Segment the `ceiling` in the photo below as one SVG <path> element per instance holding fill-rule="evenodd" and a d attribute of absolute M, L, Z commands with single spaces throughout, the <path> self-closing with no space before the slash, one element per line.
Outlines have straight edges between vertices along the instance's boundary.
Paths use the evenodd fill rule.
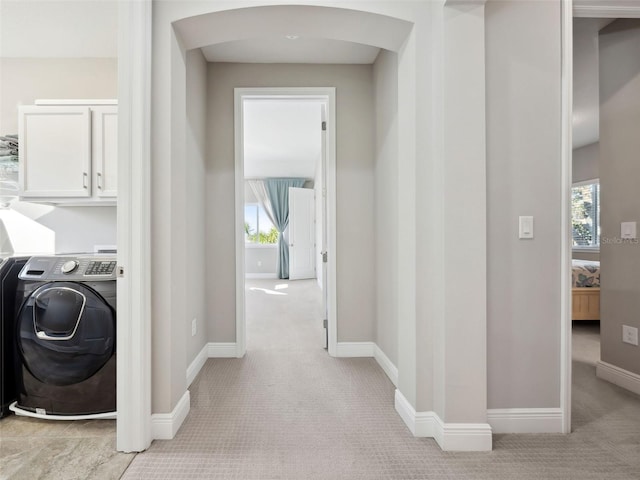
<path fill-rule="evenodd" d="M 289 35 L 293 38 L 281 36 L 266 38 L 258 38 L 221 43 L 204 47 L 202 51 L 208 62 L 260 63 L 302 63 L 325 64 L 371 64 L 375 61 L 380 49 L 372 46 L 339 40 L 316 38 L 306 38 Z"/>
<path fill-rule="evenodd" d="M 314 178 L 317 164 L 321 157 L 321 103 L 317 101 L 294 99 L 296 100 L 278 99 L 244 100 L 244 162 L 246 178 L 291 177 Z"/>

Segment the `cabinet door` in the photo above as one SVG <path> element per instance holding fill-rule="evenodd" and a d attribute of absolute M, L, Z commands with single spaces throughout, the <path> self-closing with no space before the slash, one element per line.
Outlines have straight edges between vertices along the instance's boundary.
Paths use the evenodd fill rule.
<path fill-rule="evenodd" d="M 91 120 L 89 107 L 65 106 L 22 106 L 19 111 L 19 178 L 21 195 L 25 197 L 89 197 L 91 193 L 90 169 L 91 165 Z"/>
<path fill-rule="evenodd" d="M 91 107 L 92 113 L 92 144 L 93 158 L 95 169 L 95 192 L 98 197 L 117 197 L 117 178 L 118 146 L 117 135 L 118 131 L 117 122 L 117 106 L 101 106 L 99 107 Z"/>

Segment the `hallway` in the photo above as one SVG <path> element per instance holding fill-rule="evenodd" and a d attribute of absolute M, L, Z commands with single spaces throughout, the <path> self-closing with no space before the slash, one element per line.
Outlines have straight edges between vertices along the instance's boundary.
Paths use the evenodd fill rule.
<path fill-rule="evenodd" d="M 621 407 L 611 409 L 606 416 L 594 415 L 588 406 L 576 400 L 574 408 L 575 432 L 570 435 L 494 435 L 494 451 L 485 453 L 443 453 L 434 440 L 413 437 L 395 411 L 393 404 L 394 387 L 372 358 L 330 358 L 322 347 L 323 339 L 315 284 L 311 281 L 287 281 L 261 280 L 247 282 L 248 351 L 244 359 L 209 359 L 191 387 L 191 412 L 174 441 L 155 441 L 147 452 L 137 455 L 125 474 L 124 479 L 348 479 L 629 479 L 636 478 L 640 465 L 640 402 L 627 402 L 631 394 L 576 369 L 574 379 L 581 389 L 591 389 L 594 383 L 602 383 L 596 391 L 604 392 L 607 402 Z"/>

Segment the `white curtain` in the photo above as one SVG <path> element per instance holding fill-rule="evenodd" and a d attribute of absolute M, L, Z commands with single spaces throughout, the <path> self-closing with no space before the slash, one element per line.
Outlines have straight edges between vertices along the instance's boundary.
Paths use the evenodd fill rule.
<path fill-rule="evenodd" d="M 262 207 L 273 224 L 275 225 L 276 223 L 271 202 L 266 190 L 263 180 L 246 180 L 249 186 L 256 197 L 261 207 Z"/>

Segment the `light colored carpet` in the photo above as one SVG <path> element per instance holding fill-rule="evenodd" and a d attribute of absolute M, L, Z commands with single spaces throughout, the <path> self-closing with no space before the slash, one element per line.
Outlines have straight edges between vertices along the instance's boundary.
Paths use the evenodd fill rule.
<path fill-rule="evenodd" d="M 595 366 L 581 361 L 574 362 L 574 434 L 494 435 L 494 451 L 482 453 L 443 453 L 433 439 L 413 438 L 393 407 L 394 387 L 373 359 L 339 359 L 329 357 L 324 349 L 319 311 L 319 301 L 310 282 L 253 281 L 247 284 L 248 352 L 244 359 L 209 359 L 191 388 L 192 410 L 174 441 L 154 441 L 149 451 L 137 455 L 125 473 L 123 479 L 247 479 L 510 479 L 590 479 L 640 479 L 640 403 L 637 396 L 595 378 Z"/>

